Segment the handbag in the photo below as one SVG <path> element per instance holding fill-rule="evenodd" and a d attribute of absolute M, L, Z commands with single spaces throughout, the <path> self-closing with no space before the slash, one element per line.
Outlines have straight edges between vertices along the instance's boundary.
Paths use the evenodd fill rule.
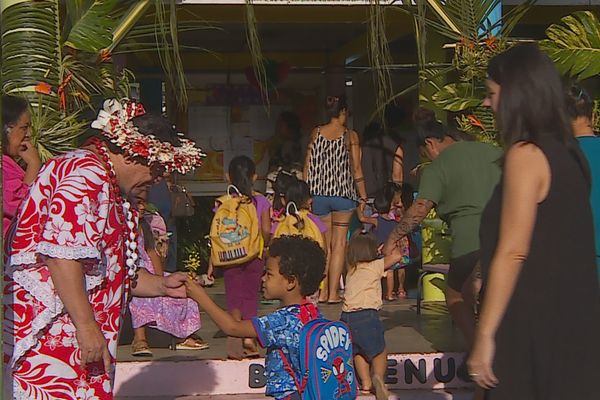
<path fill-rule="evenodd" d="M 195 212 L 195 205 L 194 201 L 192 197 L 187 191 L 185 187 L 181 185 L 173 185 L 171 189 L 171 201 L 172 205 L 171 214 L 174 217 L 186 217 L 193 216 Z"/>

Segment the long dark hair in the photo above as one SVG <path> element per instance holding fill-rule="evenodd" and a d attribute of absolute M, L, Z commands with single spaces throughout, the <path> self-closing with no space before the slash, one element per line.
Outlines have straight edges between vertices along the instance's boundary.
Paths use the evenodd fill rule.
<path fill-rule="evenodd" d="M 491 59 L 488 66 L 488 78 L 501 86 L 500 98 L 496 118 L 497 123 L 502 135 L 505 146 L 509 147 L 516 142 L 523 141 L 538 144 L 543 138 L 552 137 L 566 144 L 572 139 L 572 130 L 570 122 L 565 110 L 564 91 L 559 74 L 549 57 L 542 52 L 536 44 L 530 43 L 517 45 Z"/>
<path fill-rule="evenodd" d="M 293 172 L 289 170 L 285 169 L 278 170 L 277 176 L 273 184 L 273 189 L 274 193 L 273 200 L 273 210 L 280 210 L 284 208 L 283 199 L 287 197 L 285 196 L 289 186 L 293 184 L 297 179 Z"/>
<path fill-rule="evenodd" d="M 28 111 L 28 102 L 24 98 L 8 95 L 2 95 L 2 139 L 4 144 L 3 151 L 6 151 L 6 144 L 8 140 L 8 133 L 11 127 L 18 121 L 22 114 Z"/>
<path fill-rule="evenodd" d="M 249 157 L 241 155 L 243 156 L 237 156 L 232 159 L 229 165 L 228 172 L 231 184 L 237 187 L 241 194 L 245 195 L 251 199 L 253 196 L 253 178 L 256 172 L 256 165 Z"/>
<path fill-rule="evenodd" d="M 295 178 L 288 187 L 285 193 L 285 198 L 287 203 L 291 202 L 295 203 L 298 209 L 303 208 L 309 201 L 311 197 L 310 192 L 309 186 L 305 181 L 301 180 Z"/>

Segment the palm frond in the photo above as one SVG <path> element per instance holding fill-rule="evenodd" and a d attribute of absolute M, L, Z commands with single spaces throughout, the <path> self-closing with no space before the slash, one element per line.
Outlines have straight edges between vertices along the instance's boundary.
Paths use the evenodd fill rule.
<path fill-rule="evenodd" d="M 469 83 L 453 83 L 446 85 L 434 94 L 433 94 L 432 99 L 436 105 L 446 111 L 457 112 L 473 108 L 481 104 L 481 100 L 483 96 L 479 95 L 473 91 L 473 86 Z"/>
<path fill-rule="evenodd" d="M 600 22 L 594 13 L 590 11 L 578 11 L 561 19 L 561 23 L 551 25 L 546 31 L 547 40 L 540 41 L 541 46 L 555 63 L 559 71 L 572 77 L 581 80 L 600 74 Z"/>
<path fill-rule="evenodd" d="M 165 24 L 166 18 L 166 11 L 162 0 L 155 0 L 156 18 L 156 33 L 159 46 L 158 54 L 169 85 L 173 89 L 176 94 L 177 106 L 182 110 L 186 108 L 188 100 L 186 82 L 179 50 L 178 41 L 176 5 L 175 0 L 170 0 L 169 19 L 168 25 Z M 169 29 L 165 28 L 169 25 Z"/>
<path fill-rule="evenodd" d="M 56 90 L 59 80 L 58 68 L 61 52 L 59 40 L 60 34 L 58 15 L 58 0 L 21 2 L 7 7 L 3 10 L 0 21 L 3 28 L 2 41 L 2 92 L 7 93 L 20 94 L 28 99 L 34 106 L 40 98 L 36 92 L 36 85 L 43 83 Z M 55 91 L 45 97 L 44 106 L 58 111 L 58 98 Z"/>
<path fill-rule="evenodd" d="M 263 55 L 259 37 L 256 17 L 254 11 L 254 7 L 251 0 L 245 0 L 246 5 L 245 9 L 246 23 L 246 38 L 252 60 L 253 68 L 256 79 L 260 87 L 266 107 L 268 112 L 270 108 L 268 77 L 266 67 L 266 60 Z"/>
<path fill-rule="evenodd" d="M 119 24 L 119 16 L 123 11 L 119 9 L 128 3 L 120 0 L 103 0 L 101 1 L 94 1 L 91 5 L 74 24 L 65 40 L 64 45 L 78 50 L 93 53 L 97 53 L 101 50 L 110 46 L 113 41 L 113 31 Z"/>
<path fill-rule="evenodd" d="M 385 11 L 386 7 L 381 6 L 379 0 L 371 0 L 369 11 L 368 38 L 368 51 L 369 61 L 372 68 L 373 82 L 376 89 L 376 109 L 381 110 L 380 117 L 384 122 L 383 113 L 385 106 L 389 102 L 393 92 L 393 87 L 389 67 L 393 63 L 386 34 Z"/>
<path fill-rule="evenodd" d="M 75 145 L 75 141 L 88 125 L 89 121 L 78 121 L 78 113 L 73 113 L 62 117 L 44 104 L 45 99 L 40 94 L 35 107 L 32 108 L 32 140 L 37 149 L 43 162 L 56 154 L 71 150 Z"/>
<path fill-rule="evenodd" d="M 501 23 L 500 36 L 506 38 L 510 35 L 517 24 L 531 8 L 537 0 L 525 0 L 524 2 L 514 7 L 509 11 L 503 15 Z"/>

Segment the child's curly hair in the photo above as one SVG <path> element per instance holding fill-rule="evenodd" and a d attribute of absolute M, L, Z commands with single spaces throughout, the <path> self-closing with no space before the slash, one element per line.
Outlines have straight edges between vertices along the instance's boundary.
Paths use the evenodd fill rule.
<path fill-rule="evenodd" d="M 301 294 L 305 297 L 316 292 L 324 275 L 326 259 L 325 253 L 318 244 L 314 240 L 298 235 L 282 236 L 273 240 L 269 247 L 269 257 L 279 257 L 279 265 L 280 273 L 287 278 L 295 277 L 299 283 Z"/>

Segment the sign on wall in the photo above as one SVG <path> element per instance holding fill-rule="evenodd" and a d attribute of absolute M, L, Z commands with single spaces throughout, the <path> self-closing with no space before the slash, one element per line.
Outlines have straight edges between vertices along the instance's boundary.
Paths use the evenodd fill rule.
<path fill-rule="evenodd" d="M 229 361 L 217 360 L 170 361 L 138 362 L 119 362 L 117 366 L 115 386 L 115 392 L 118 397 L 136 396 L 140 398 L 159 396 L 171 397 L 197 395 L 224 395 L 236 393 L 264 393 L 266 381 L 264 371 L 264 360 Z M 386 374 L 386 383 L 393 389 L 456 389 L 470 386 L 465 377 L 458 372 L 464 357 L 463 353 L 431 353 L 423 354 L 415 353 L 413 354 L 392 354 L 388 356 L 388 364 Z M 164 376 L 169 376 L 169 385 L 164 384 Z"/>

